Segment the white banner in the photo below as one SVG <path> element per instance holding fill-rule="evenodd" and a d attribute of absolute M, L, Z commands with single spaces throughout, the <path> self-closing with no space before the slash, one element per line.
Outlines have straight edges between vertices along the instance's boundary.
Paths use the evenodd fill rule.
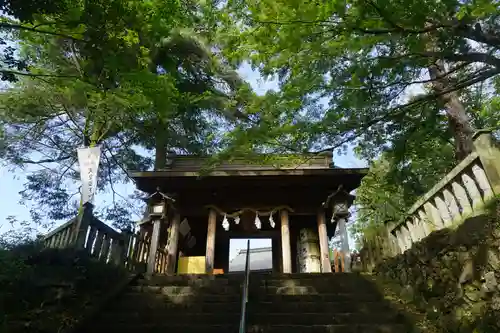
<path fill-rule="evenodd" d="M 100 154 L 101 150 L 99 145 L 94 147 L 80 148 L 77 150 L 80 169 L 80 174 L 82 182 L 82 203 L 84 204 L 87 202 L 92 202 L 96 191 L 97 179 L 97 175 L 100 159 Z"/>

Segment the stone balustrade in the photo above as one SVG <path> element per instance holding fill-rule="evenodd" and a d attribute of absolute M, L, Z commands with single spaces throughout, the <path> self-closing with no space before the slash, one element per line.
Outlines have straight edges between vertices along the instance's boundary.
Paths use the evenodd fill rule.
<path fill-rule="evenodd" d="M 86 251 L 93 257 L 106 263 L 124 267 L 132 271 L 136 271 L 141 272 L 145 271 L 147 262 L 150 255 L 151 235 L 147 233 L 143 234 L 135 234 L 128 232 L 120 232 L 115 230 L 101 221 L 92 214 L 92 206 L 86 205 L 80 215 L 63 224 L 49 233 L 44 238 L 44 245 L 48 248 L 67 248 L 71 247 Z M 158 248 L 155 253 L 155 259 L 153 265 L 154 273 L 166 273 L 168 255 L 165 250 Z"/>
<path fill-rule="evenodd" d="M 439 182 L 415 203 L 399 223 L 388 225 L 388 240 L 391 254 L 396 255 L 409 249 L 415 243 L 428 236 L 431 232 L 445 228 L 452 227 L 463 222 L 468 217 L 480 214 L 485 203 L 500 194 L 500 150 L 488 131 L 479 131 L 474 138 L 474 151 L 460 163 Z"/>

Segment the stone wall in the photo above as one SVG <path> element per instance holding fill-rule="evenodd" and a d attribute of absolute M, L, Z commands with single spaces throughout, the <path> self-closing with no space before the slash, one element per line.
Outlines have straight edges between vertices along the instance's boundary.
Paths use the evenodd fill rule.
<path fill-rule="evenodd" d="M 395 284 L 399 289 L 401 299 L 414 304 L 445 331 L 452 332 L 500 332 L 500 206 L 497 199 L 488 208 L 488 214 L 469 218 L 455 229 L 446 228 L 434 232 L 398 256 L 384 260 L 375 267 L 374 274 Z"/>

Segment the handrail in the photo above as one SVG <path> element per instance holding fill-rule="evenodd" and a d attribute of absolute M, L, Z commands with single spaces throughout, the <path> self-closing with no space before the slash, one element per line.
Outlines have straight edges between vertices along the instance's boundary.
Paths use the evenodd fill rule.
<path fill-rule="evenodd" d="M 241 315 L 240 320 L 239 333 L 245 333 L 246 329 L 246 307 L 248 300 L 248 290 L 250 270 L 250 240 L 248 240 L 247 243 L 246 261 L 245 266 L 245 273 L 242 294 Z"/>
<path fill-rule="evenodd" d="M 50 238 L 64 229 L 65 229 L 74 224 L 77 218 L 75 217 L 66 222 L 61 225 L 48 233 L 44 236 L 46 240 L 47 239 Z"/>
<path fill-rule="evenodd" d="M 91 222 L 91 226 L 95 227 L 108 235 L 112 238 L 120 239 L 124 237 L 124 233 L 120 232 L 109 226 L 95 217 L 94 216 Z"/>
<path fill-rule="evenodd" d="M 150 241 L 143 236 L 130 233 L 117 231 L 94 216 L 90 216 L 88 224 L 82 228 L 82 234 L 86 236 L 78 248 L 86 251 L 92 256 L 107 263 L 123 266 L 132 271 L 143 271 L 142 265 L 146 262 L 149 251 Z M 49 233 L 44 238 L 45 247 L 50 248 L 65 248 L 75 246 L 75 228 L 78 221 L 78 216 L 65 223 Z M 157 264 L 160 273 L 165 270 L 167 254 L 160 248 L 157 252 L 158 259 Z"/>
<path fill-rule="evenodd" d="M 454 228 L 463 223 L 467 218 L 484 213 L 485 205 L 500 194 L 500 148 L 497 141 L 486 131 L 479 131 L 474 136 L 474 150 L 411 206 L 400 220 L 387 223 L 385 228 L 379 229 L 364 235 L 363 240 L 362 260 L 365 268 L 371 269 L 385 258 L 389 258 L 403 253 L 435 231 L 447 228 Z"/>

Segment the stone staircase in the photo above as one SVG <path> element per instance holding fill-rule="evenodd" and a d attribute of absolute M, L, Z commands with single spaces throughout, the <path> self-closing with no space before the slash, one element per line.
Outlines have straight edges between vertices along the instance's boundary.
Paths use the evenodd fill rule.
<path fill-rule="evenodd" d="M 378 292 L 373 284 L 360 275 L 352 273 L 334 274 L 300 274 L 278 275 L 253 273 L 250 277 L 247 329 L 247 333 L 356 333 L 360 332 L 373 333 L 401 333 L 412 332 L 411 326 L 404 317 L 391 307 Z M 128 333 L 171 332 L 238 333 L 241 304 L 241 285 L 244 277 L 240 275 L 225 275 L 221 276 L 155 276 L 149 279 L 140 280 L 111 302 L 92 322 L 92 332 L 101 333 L 117 332 Z"/>

